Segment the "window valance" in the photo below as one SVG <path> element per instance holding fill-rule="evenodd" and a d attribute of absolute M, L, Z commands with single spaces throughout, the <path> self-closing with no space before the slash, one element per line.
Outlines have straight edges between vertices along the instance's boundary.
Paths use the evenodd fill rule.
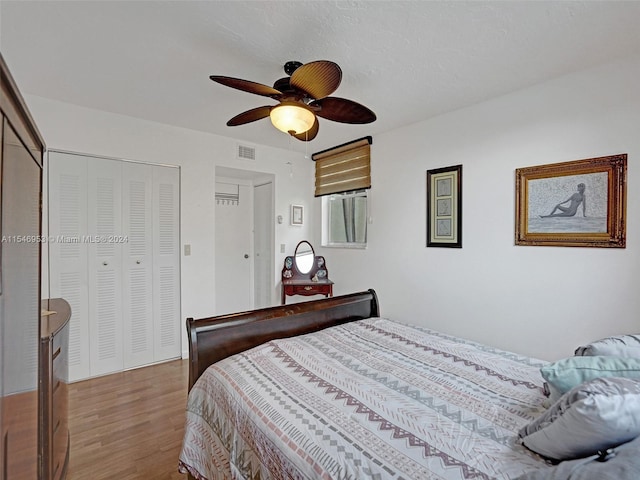
<path fill-rule="evenodd" d="M 370 161 L 370 146 L 372 142 L 372 137 L 368 136 L 313 154 L 312 159 L 316 162 L 315 185 L 315 197 L 331 194 L 371 188 Z"/>

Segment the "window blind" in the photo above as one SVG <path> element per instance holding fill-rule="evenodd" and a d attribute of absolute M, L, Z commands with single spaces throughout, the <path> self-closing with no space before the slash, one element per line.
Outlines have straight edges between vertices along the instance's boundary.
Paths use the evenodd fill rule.
<path fill-rule="evenodd" d="M 313 154 L 312 159 L 316 162 L 315 185 L 315 197 L 331 194 L 371 188 L 370 163 L 370 146 L 373 139 L 369 136 Z"/>

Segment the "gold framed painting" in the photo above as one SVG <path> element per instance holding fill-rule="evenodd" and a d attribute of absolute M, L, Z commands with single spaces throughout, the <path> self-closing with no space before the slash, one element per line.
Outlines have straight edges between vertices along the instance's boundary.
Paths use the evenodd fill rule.
<path fill-rule="evenodd" d="M 427 170 L 427 242 L 426 247 L 439 247 L 462 248 L 462 165 Z"/>
<path fill-rule="evenodd" d="M 626 248 L 626 186 L 627 154 L 615 155 L 523 168 L 516 169 L 516 198 L 515 245 L 605 247 Z"/>

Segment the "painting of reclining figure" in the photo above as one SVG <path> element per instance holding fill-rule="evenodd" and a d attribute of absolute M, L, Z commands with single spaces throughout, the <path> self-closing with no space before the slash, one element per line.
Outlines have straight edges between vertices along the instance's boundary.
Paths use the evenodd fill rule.
<path fill-rule="evenodd" d="M 516 245 L 613 247 L 624 248 L 626 243 L 626 184 L 627 154 L 616 155 L 516 169 L 516 224 L 515 241 Z"/>
<path fill-rule="evenodd" d="M 574 175 L 534 180 L 529 181 L 529 207 L 528 232 L 552 233 L 589 232 L 605 233 L 607 229 L 607 200 L 608 196 L 607 173 L 602 172 L 585 175 Z"/>

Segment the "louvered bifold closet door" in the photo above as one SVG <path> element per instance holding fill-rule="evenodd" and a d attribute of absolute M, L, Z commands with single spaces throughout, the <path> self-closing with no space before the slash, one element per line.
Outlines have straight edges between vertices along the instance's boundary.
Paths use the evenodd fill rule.
<path fill-rule="evenodd" d="M 124 368 L 131 368 L 154 362 L 153 287 L 153 273 L 152 208 L 153 172 L 154 166 L 134 163 L 123 163 L 123 233 L 127 241 L 123 245 L 123 302 Z"/>
<path fill-rule="evenodd" d="M 153 248 L 154 266 L 153 270 L 154 298 L 154 353 L 156 361 L 179 357 L 181 353 L 181 334 L 180 283 L 180 241 L 179 234 L 180 184 L 179 169 L 171 167 L 156 167 L 153 172 Z"/>
<path fill-rule="evenodd" d="M 95 376 L 122 370 L 123 361 L 122 282 L 122 247 L 123 243 L 122 224 L 122 200 L 121 181 L 122 163 L 114 160 L 96 159 L 88 165 L 88 226 L 89 238 L 88 247 L 89 269 L 89 318 L 91 375 Z"/>
<path fill-rule="evenodd" d="M 72 313 L 70 321 L 69 344 L 69 377 L 72 381 L 90 376 L 88 303 L 87 237 L 88 232 L 87 189 L 87 164 L 94 159 L 78 155 L 48 152 L 48 233 L 50 298 L 63 298 L 69 303 Z"/>
<path fill-rule="evenodd" d="M 49 231 L 52 241 L 50 245 L 50 296 L 68 299 L 72 309 L 69 354 L 70 358 L 70 380 L 74 381 L 179 357 L 181 350 L 179 215 L 179 168 L 137 163 L 67 153 L 49 152 Z"/>

